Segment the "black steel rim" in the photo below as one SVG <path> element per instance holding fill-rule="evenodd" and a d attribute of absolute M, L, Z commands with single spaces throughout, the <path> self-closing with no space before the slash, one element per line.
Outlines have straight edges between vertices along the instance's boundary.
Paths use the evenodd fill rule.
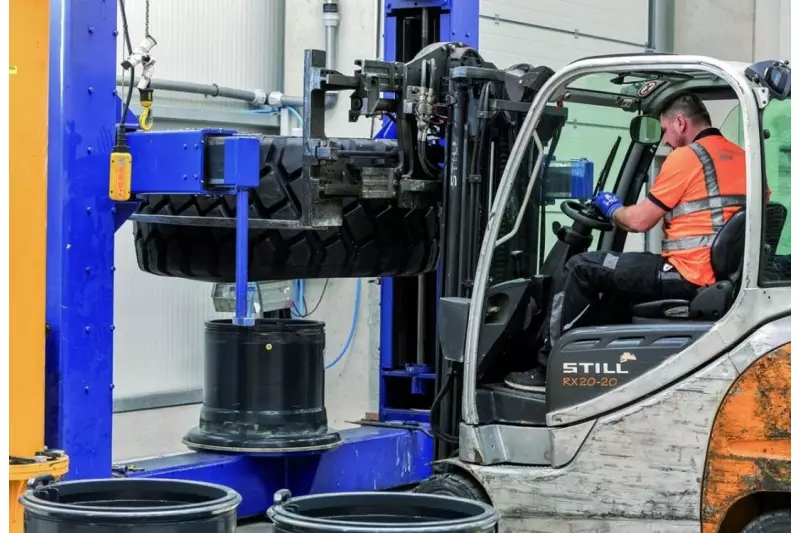
<path fill-rule="evenodd" d="M 306 330 L 311 333 L 324 333 L 325 322 L 302 319 L 267 319 L 263 318 L 255 320 L 253 326 L 245 327 L 233 324 L 232 319 L 218 319 L 207 321 L 205 325 L 207 331 L 222 332 L 245 332 L 259 334 L 263 334 L 287 332 L 292 332 L 300 330 Z"/>
<path fill-rule="evenodd" d="M 273 505 L 267 512 L 268 517 L 278 525 L 299 528 L 316 528 L 320 531 L 342 533 L 407 532 L 410 528 L 419 533 L 448 533 L 457 528 L 472 532 L 487 530 L 497 525 L 498 519 L 496 511 L 489 505 L 469 499 L 429 494 L 399 493 L 379 493 L 344 493 L 291 498 L 279 504 Z M 443 506 L 463 510 L 467 517 L 454 519 L 432 519 L 427 522 L 396 524 L 381 522 L 359 522 L 326 518 L 307 517 L 302 515 L 304 511 L 361 505 L 368 499 L 380 499 L 385 501 L 380 503 L 389 508 L 393 507 L 400 508 L 416 499 L 419 506 L 426 501 L 430 502 L 438 500 Z"/>
<path fill-rule="evenodd" d="M 152 520 L 179 519 L 183 520 L 198 519 L 214 515 L 220 515 L 235 511 L 242 499 L 238 493 L 229 487 L 208 483 L 171 480 L 167 479 L 98 479 L 94 480 L 70 481 L 53 483 L 45 487 L 27 490 L 19 499 L 26 512 L 45 517 L 88 518 L 114 521 L 133 520 L 145 522 Z M 180 495 L 179 488 L 196 493 L 198 489 L 218 493 L 219 497 L 208 501 L 182 504 L 127 507 L 84 505 L 49 501 L 36 496 L 36 492 L 48 488 L 70 488 L 90 485 L 96 487 L 104 485 L 108 486 L 107 492 L 112 493 L 114 487 L 129 485 L 151 486 L 162 484 L 165 489 L 173 488 L 176 495 Z"/>

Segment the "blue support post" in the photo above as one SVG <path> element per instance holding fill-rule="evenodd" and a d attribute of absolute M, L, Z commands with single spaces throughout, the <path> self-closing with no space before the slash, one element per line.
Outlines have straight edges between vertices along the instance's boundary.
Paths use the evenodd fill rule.
<path fill-rule="evenodd" d="M 249 225 L 249 190 L 245 188 L 239 188 L 236 194 L 237 205 L 236 220 L 236 246 L 235 269 L 235 311 L 234 324 L 244 326 L 252 326 L 254 322 L 253 318 L 249 317 L 249 310 L 247 294 L 248 290 L 248 247 Z"/>
<path fill-rule="evenodd" d="M 249 207 L 250 189 L 258 187 L 260 176 L 260 140 L 255 137 L 236 136 L 224 140 L 224 156 L 223 186 L 234 187 L 237 202 L 236 223 L 235 291 L 236 305 L 234 324 L 245 326 L 252 326 L 255 320 L 249 316 L 248 288 L 249 234 Z"/>
<path fill-rule="evenodd" d="M 407 378 L 413 394 L 421 391 L 426 381 L 434 382 L 435 374 L 415 365 L 409 365 L 405 368 L 395 368 L 393 352 L 395 333 L 393 325 L 395 284 L 392 278 L 382 278 L 380 295 L 381 323 L 379 341 L 380 364 L 379 397 L 379 407 L 381 420 L 390 421 L 416 421 L 425 422 L 429 420 L 428 414 L 389 404 L 387 400 L 387 379 Z M 477 49 L 479 33 L 479 0 L 384 0 L 384 60 L 396 62 L 397 22 L 393 12 L 397 10 L 408 10 L 424 8 L 436 8 L 440 10 L 440 32 L 437 40 L 444 42 L 459 41 Z M 395 129 L 392 122 L 386 120 L 377 138 L 395 138 Z M 436 308 L 438 312 L 438 297 L 441 293 L 442 269 L 438 267 L 436 275 Z M 430 334 L 436 335 L 435 328 Z"/>
<path fill-rule="evenodd" d="M 115 81 L 117 8 L 114 0 L 51 0 L 49 128 L 48 151 L 46 341 L 46 410 L 45 437 L 47 446 L 66 450 L 70 457 L 69 479 L 108 477 L 111 473 L 112 450 L 113 328 L 113 273 L 115 214 L 108 192 L 109 157 L 113 145 L 116 104 Z M 30 198 L 31 202 L 46 201 L 42 198 Z"/>

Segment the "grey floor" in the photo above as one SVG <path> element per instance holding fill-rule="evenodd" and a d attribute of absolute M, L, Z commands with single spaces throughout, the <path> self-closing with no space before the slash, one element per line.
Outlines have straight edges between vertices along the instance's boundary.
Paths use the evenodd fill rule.
<path fill-rule="evenodd" d="M 272 524 L 264 523 L 256 523 L 237 527 L 237 533 L 273 533 L 274 529 Z"/>

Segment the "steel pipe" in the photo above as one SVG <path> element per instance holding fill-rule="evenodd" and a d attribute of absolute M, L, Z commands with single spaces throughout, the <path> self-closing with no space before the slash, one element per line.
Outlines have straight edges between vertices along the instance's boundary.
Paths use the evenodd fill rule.
<path fill-rule="evenodd" d="M 152 89 L 191 94 L 196 94 L 213 97 L 225 98 L 247 102 L 255 106 L 268 105 L 278 107 L 290 106 L 295 107 L 302 107 L 303 101 L 301 97 L 289 96 L 279 91 L 266 92 L 262 90 L 249 90 L 225 87 L 215 83 L 209 84 L 204 84 L 174 80 L 152 79 L 149 84 Z M 122 76 L 117 76 L 117 86 L 128 86 L 129 78 Z M 134 81 L 135 86 L 142 78 L 138 77 Z"/>

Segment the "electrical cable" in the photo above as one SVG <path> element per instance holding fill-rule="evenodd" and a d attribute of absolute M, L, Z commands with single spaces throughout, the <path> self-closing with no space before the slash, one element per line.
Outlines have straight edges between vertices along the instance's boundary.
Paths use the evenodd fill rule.
<path fill-rule="evenodd" d="M 126 97 L 118 130 L 118 135 L 124 135 L 126 117 L 129 110 L 132 97 L 135 79 L 135 68 L 130 68 L 130 80 L 128 90 Z M 128 54 L 128 55 L 132 55 L 132 46 L 128 24 L 125 4 L 125 0 L 118 0 L 120 8 L 123 30 L 123 35 Z"/>
<path fill-rule="evenodd" d="M 452 389 L 453 381 L 453 371 L 451 370 L 447 375 L 445 382 L 434 399 L 430 411 L 430 422 L 431 428 L 435 436 L 441 440 L 450 444 L 458 444 L 458 438 L 448 434 L 439 428 L 437 419 L 438 417 L 439 407 L 444 396 Z"/>
<path fill-rule="evenodd" d="M 323 299 L 329 283 L 330 279 L 326 279 L 322 290 L 318 300 L 311 311 L 306 311 L 308 308 L 305 298 L 305 285 L 304 280 L 297 280 L 300 285 L 298 298 L 302 304 L 303 309 L 301 312 L 294 301 L 293 304 L 294 308 L 299 318 L 306 318 L 315 312 L 319 307 Z"/>

